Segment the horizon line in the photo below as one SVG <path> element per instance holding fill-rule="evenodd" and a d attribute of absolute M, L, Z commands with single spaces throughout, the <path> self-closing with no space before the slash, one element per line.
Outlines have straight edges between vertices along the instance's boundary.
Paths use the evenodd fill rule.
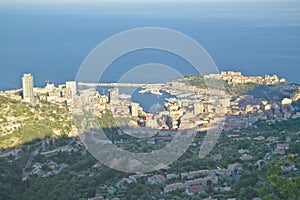
<path fill-rule="evenodd" d="M 117 4 L 115 3 L 124 4 L 150 4 L 157 3 L 155 4 L 172 3 L 184 4 L 189 3 L 241 3 L 241 4 L 246 3 L 250 3 L 271 2 L 293 2 L 293 1 L 297 2 L 297 0 L 242 0 L 244 1 L 236 0 L 187 0 L 183 2 L 184 1 L 178 0 L 85 0 L 87 1 L 79 0 L 48 0 L 44 1 L 36 0 L 29 0 L 25 2 L 22 0 L 2 0 L 0 4 L 31 4 L 67 4 L 98 4 Z"/>

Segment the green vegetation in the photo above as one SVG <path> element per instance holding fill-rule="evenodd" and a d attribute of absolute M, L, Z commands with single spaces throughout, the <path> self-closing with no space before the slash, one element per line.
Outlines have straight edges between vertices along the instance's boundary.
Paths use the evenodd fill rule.
<path fill-rule="evenodd" d="M 46 123 L 41 123 L 37 124 L 31 124 L 25 125 L 21 128 L 20 129 L 15 131 L 14 134 L 19 140 L 18 141 L 15 145 L 16 146 L 18 146 L 28 142 L 30 142 L 36 139 L 41 139 L 41 140 L 47 137 L 49 137 L 53 135 L 51 128 L 51 127 L 46 125 Z"/>
<path fill-rule="evenodd" d="M 247 94 L 258 87 L 259 87 L 259 85 L 255 83 L 248 83 L 242 84 L 228 85 L 225 81 L 225 86 L 227 93 L 234 96 L 238 96 L 242 95 Z"/>
<path fill-rule="evenodd" d="M 9 102 L 13 103 L 17 103 L 17 101 L 15 100 L 10 99 L 3 96 L 0 96 L 0 105 L 6 104 L 7 103 L 11 103 Z"/>
<path fill-rule="evenodd" d="M 30 142 L 36 139 L 43 139 L 46 137 L 60 137 L 68 134 L 71 129 L 72 122 L 70 119 L 70 115 L 71 115 L 65 107 L 61 107 L 45 102 L 34 105 L 32 105 L 14 100 L 1 96 L 0 97 L 0 141 L 0 149 L 4 149 L 10 147 L 17 147 L 27 142 Z M 54 134 L 53 129 L 57 129 L 58 133 Z"/>
<path fill-rule="evenodd" d="M 161 194 L 165 185 L 189 180 L 187 178 L 166 180 L 165 184 L 157 185 L 151 185 L 147 182 L 147 178 L 141 178 L 134 182 L 118 186 L 118 182 L 124 178 L 128 178 L 131 174 L 120 172 L 98 163 L 81 143 L 75 140 L 65 137 L 72 124 L 68 119 L 69 114 L 66 107 L 59 107 L 45 102 L 40 105 L 19 104 L 6 98 L 0 98 L 2 108 L 1 115 L 2 119 L 12 116 L 19 120 L 9 123 L 9 119 L 0 121 L 2 126 L 22 124 L 6 134 L 0 134 L 0 148 L 11 146 L 20 148 L 18 153 L 0 158 L 0 199 L 86 199 L 99 196 L 110 199 L 117 197 L 121 199 L 199 199 L 209 197 L 220 199 L 235 198 L 245 200 L 257 197 L 264 199 L 288 199 L 295 200 L 300 198 L 299 188 L 300 182 L 300 159 L 299 155 L 300 149 L 300 119 L 292 119 L 271 124 L 261 120 L 255 124 L 257 128 L 243 129 L 227 132 L 223 132 L 217 144 L 209 155 L 202 159 L 198 158 L 200 145 L 205 136 L 205 132 L 199 132 L 191 145 L 185 153 L 167 169 L 147 173 L 148 177 L 157 174 L 179 174 L 201 169 L 215 170 L 220 168 L 225 169 L 231 164 L 238 163 L 242 164 L 242 170 L 236 171 L 233 175 L 226 178 L 219 178 L 218 184 L 214 185 L 208 181 L 205 187 L 205 192 L 190 196 L 180 189 L 166 194 Z M 128 119 L 120 119 L 117 124 L 111 112 L 107 110 L 103 116 L 87 122 L 87 129 L 96 129 L 100 126 L 112 142 L 125 150 L 133 152 L 150 152 L 161 148 L 172 139 L 167 136 L 154 136 L 154 144 L 148 144 L 147 139 L 138 139 L 121 132 L 118 126 L 128 122 Z M 231 89 L 233 93 L 246 92 L 257 85 L 237 85 L 237 89 Z M 278 144 L 288 144 L 289 148 L 282 154 L 273 153 Z M 57 128 L 61 130 L 60 138 L 52 139 L 54 135 L 53 128 Z M 242 150 L 253 157 L 247 161 L 240 158 L 244 154 L 238 151 Z M 35 163 L 40 164 L 42 173 L 33 173 Z M 59 166 L 67 166 L 58 172 L 58 167 L 53 170 L 50 161 L 55 163 Z M 22 181 L 23 172 L 28 172 L 30 179 Z M 220 191 L 219 187 L 230 187 L 230 191 Z M 90 113 L 86 112 L 81 117 L 91 118 Z M 276 141 L 272 142 L 266 138 L 277 137 Z M 194 84 L 201 84 L 201 78 L 198 79 Z M 264 139 L 256 140 L 261 135 Z M 215 159 L 216 155 L 222 159 Z M 32 156 L 32 161 L 28 163 Z"/>
<path fill-rule="evenodd" d="M 105 113 L 102 117 L 98 118 L 98 121 L 101 128 L 108 129 L 116 129 L 118 125 L 116 122 L 116 121 L 113 116 L 110 110 L 106 109 Z"/>
<path fill-rule="evenodd" d="M 283 88 L 281 88 L 280 85 L 270 85 L 272 86 L 265 85 L 261 85 L 253 89 L 248 93 L 256 98 L 263 98 L 269 101 L 279 100 L 277 101 L 279 101 L 283 99 L 284 98 L 291 98 L 291 94 L 292 94 L 296 91 L 296 87 L 291 85 L 292 89 L 288 88 L 289 89 Z"/>
<path fill-rule="evenodd" d="M 200 88 L 207 88 L 207 85 L 204 79 L 204 76 L 200 74 L 196 75 L 188 75 L 184 77 L 187 79 L 184 79 L 180 82 L 184 82 L 189 85 L 196 86 Z"/>
<path fill-rule="evenodd" d="M 281 199 L 299 199 L 300 195 L 300 189 L 299 191 L 300 181 L 300 177 L 295 175 L 295 171 L 288 171 L 286 172 L 281 169 L 285 167 L 289 166 L 292 161 L 293 164 L 295 160 L 294 160 L 293 156 L 289 156 L 289 160 L 284 162 L 280 161 L 272 162 L 270 168 L 267 172 L 267 176 L 264 182 L 263 183 L 262 187 L 259 191 L 259 193 L 263 200 L 276 199 L 280 200 Z"/>
<path fill-rule="evenodd" d="M 276 130 L 277 134 L 277 135 L 281 133 L 281 135 L 285 135 L 287 131 L 288 132 L 299 131 L 300 129 L 300 118 L 295 118 L 297 119 L 292 119 L 284 121 L 277 122 L 272 124 L 264 121 L 259 121 L 255 124 L 259 126 L 261 130 L 268 131 Z"/>
<path fill-rule="evenodd" d="M 9 162 L 5 159 L 4 158 L 0 158 L 0 199 L 2 200 L 9 199 L 22 199 L 23 192 L 24 190 L 24 186 L 21 182 L 22 169 L 21 168 L 24 161 L 24 159 L 15 161 L 13 162 Z"/>
<path fill-rule="evenodd" d="M 203 75 L 195 75 L 191 76 L 185 76 L 186 79 L 183 79 L 182 82 L 184 82 L 189 85 L 196 86 L 203 89 L 208 88 L 207 84 L 208 86 L 209 84 L 209 88 L 220 89 L 225 89 L 227 93 L 234 96 L 238 96 L 242 95 L 247 94 L 259 87 L 263 87 L 258 84 L 254 83 L 234 84 L 228 84 L 228 82 L 227 81 L 219 80 L 212 78 L 206 78 L 205 79 Z"/>

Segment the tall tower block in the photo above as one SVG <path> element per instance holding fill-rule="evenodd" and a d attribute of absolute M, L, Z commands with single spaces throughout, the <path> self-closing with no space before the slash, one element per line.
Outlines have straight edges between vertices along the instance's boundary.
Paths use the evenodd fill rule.
<path fill-rule="evenodd" d="M 24 74 L 22 78 L 23 95 L 23 99 L 27 102 L 32 104 L 33 102 L 34 104 L 34 97 L 33 88 L 34 86 L 33 81 L 33 77 L 30 73 L 28 74 Z"/>
<path fill-rule="evenodd" d="M 109 89 L 109 100 L 110 104 L 118 104 L 119 102 L 119 89 L 117 88 L 113 88 Z"/>
<path fill-rule="evenodd" d="M 66 81 L 66 87 L 68 91 L 70 97 L 74 97 L 72 96 L 76 95 L 77 90 L 76 83 L 75 81 Z"/>

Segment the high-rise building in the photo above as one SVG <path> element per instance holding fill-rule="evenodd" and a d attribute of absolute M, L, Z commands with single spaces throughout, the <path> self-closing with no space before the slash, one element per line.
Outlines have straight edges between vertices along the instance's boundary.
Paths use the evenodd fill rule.
<path fill-rule="evenodd" d="M 204 107 L 203 103 L 199 102 L 195 103 L 194 104 L 194 115 L 202 114 L 204 111 Z"/>
<path fill-rule="evenodd" d="M 213 105 L 211 103 L 207 102 L 203 104 L 204 106 L 204 112 L 207 113 L 212 111 L 213 107 Z"/>
<path fill-rule="evenodd" d="M 66 87 L 68 95 L 66 96 L 74 97 L 72 96 L 76 95 L 77 90 L 76 83 L 75 81 L 66 81 Z"/>
<path fill-rule="evenodd" d="M 111 88 L 113 89 L 109 89 L 109 100 L 110 104 L 118 104 L 119 102 L 119 89 L 117 88 Z"/>
<path fill-rule="evenodd" d="M 132 102 L 130 106 L 130 110 L 132 117 L 137 117 L 139 113 L 138 110 L 139 112 L 139 104 L 137 103 Z"/>
<path fill-rule="evenodd" d="M 23 99 L 27 102 L 30 103 L 34 103 L 34 98 L 33 85 L 34 87 L 33 81 L 33 77 L 30 73 L 28 74 L 24 74 L 22 78 L 23 95 Z"/>

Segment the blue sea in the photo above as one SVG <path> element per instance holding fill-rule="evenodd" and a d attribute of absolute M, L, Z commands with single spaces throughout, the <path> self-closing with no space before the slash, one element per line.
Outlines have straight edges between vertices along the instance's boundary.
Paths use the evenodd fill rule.
<path fill-rule="evenodd" d="M 156 111 L 157 111 L 157 109 L 161 108 L 165 109 L 161 106 L 163 106 L 164 102 L 166 102 L 166 98 L 176 98 L 176 96 L 174 96 L 164 91 L 160 90 L 161 95 L 150 94 L 149 92 L 143 93 L 138 92 L 142 90 L 142 88 L 127 88 L 121 87 L 123 88 L 119 88 L 119 93 L 121 97 L 124 94 L 130 95 L 132 97 L 130 98 L 132 102 L 136 102 L 140 104 L 144 111 L 152 113 Z M 97 91 L 101 94 L 109 95 L 109 94 L 108 90 L 112 87 L 99 87 L 98 86 Z"/>
<path fill-rule="evenodd" d="M 181 32 L 191 37 L 203 46 L 213 59 L 220 70 L 231 70 L 240 71 L 244 74 L 249 75 L 276 74 L 280 77 L 285 77 L 291 83 L 300 83 L 300 2 L 291 0 L 283 1 L 265 1 L 227 2 L 217 1 L 197 3 L 144 3 L 99 3 L 89 4 L 47 3 L 4 3 L 0 3 L 0 90 L 21 88 L 21 74 L 30 72 L 34 75 L 35 86 L 43 87 L 48 79 L 58 84 L 70 80 L 74 80 L 79 67 L 91 50 L 101 42 L 111 36 L 125 30 L 144 27 L 161 27 L 173 29 Z M 179 70 L 181 74 L 193 74 L 197 73 L 190 64 L 181 58 L 168 53 L 152 50 L 145 50 L 123 56 L 111 65 L 101 80 L 105 82 L 117 82 L 122 75 L 135 66 L 147 63 L 159 63 L 170 66 Z"/>

